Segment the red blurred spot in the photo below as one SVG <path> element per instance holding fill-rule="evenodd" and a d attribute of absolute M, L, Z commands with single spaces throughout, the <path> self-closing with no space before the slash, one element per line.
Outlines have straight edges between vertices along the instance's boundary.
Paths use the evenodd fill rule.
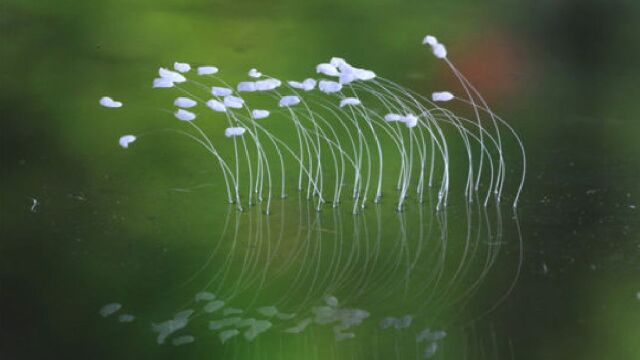
<path fill-rule="evenodd" d="M 528 68 L 523 48 L 520 43 L 502 32 L 492 32 L 461 46 L 456 46 L 454 50 L 449 56 L 454 65 L 458 68 L 485 98 L 488 102 L 497 101 L 504 101 L 516 96 L 525 85 L 528 78 Z M 458 92 L 463 91 L 455 77 L 449 77 L 448 84 Z"/>

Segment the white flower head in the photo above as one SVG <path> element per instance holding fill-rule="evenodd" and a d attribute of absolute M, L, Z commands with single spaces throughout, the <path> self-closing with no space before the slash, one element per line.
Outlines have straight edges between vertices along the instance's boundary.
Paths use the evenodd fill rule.
<path fill-rule="evenodd" d="M 257 70 L 258 69 L 252 68 L 248 73 L 249 76 L 253 78 L 260 78 L 262 75 L 262 73 Z"/>
<path fill-rule="evenodd" d="M 402 121 L 403 117 L 402 115 L 394 113 L 389 113 L 385 115 L 384 120 L 388 122 L 393 122 Z"/>
<path fill-rule="evenodd" d="M 320 73 L 325 75 L 330 76 L 336 77 L 340 75 L 338 69 L 334 66 L 328 63 L 324 63 L 317 65 L 316 70 L 317 73 Z"/>
<path fill-rule="evenodd" d="M 438 44 L 438 42 L 436 38 L 434 36 L 430 35 L 426 35 L 423 40 L 422 44 L 425 45 L 433 46 L 437 44 Z"/>
<path fill-rule="evenodd" d="M 280 86 L 282 84 L 280 80 L 271 78 L 270 79 L 260 80 L 255 82 L 256 90 L 259 91 L 267 91 L 275 89 Z"/>
<path fill-rule="evenodd" d="M 270 115 L 270 112 L 267 110 L 254 109 L 252 112 L 252 118 L 255 120 L 266 118 Z"/>
<path fill-rule="evenodd" d="M 202 67 L 198 67 L 197 71 L 198 75 L 210 75 L 218 73 L 219 69 L 217 67 L 213 66 L 200 66 Z"/>
<path fill-rule="evenodd" d="M 445 102 L 454 99 L 454 95 L 450 92 L 446 91 L 441 91 L 443 92 L 436 92 L 432 93 L 432 100 L 436 102 Z"/>
<path fill-rule="evenodd" d="M 282 107 L 287 107 L 296 105 L 300 103 L 300 98 L 297 96 L 291 95 L 287 95 L 289 96 L 283 96 L 279 101 L 279 106 Z"/>
<path fill-rule="evenodd" d="M 128 134 L 130 135 L 124 135 L 119 138 L 119 145 L 123 148 L 128 148 L 129 144 L 133 143 L 137 138 L 135 137 L 137 136 L 132 135 Z"/>
<path fill-rule="evenodd" d="M 182 108 L 189 108 L 193 107 L 197 105 L 196 101 L 186 97 L 179 97 L 175 99 L 174 104 L 176 106 Z"/>
<path fill-rule="evenodd" d="M 328 94 L 337 92 L 341 91 L 343 85 L 338 82 L 326 80 L 320 80 L 318 87 L 320 91 L 321 91 Z"/>
<path fill-rule="evenodd" d="M 226 96 L 231 95 L 233 91 L 231 89 L 224 87 L 219 87 L 213 86 L 211 89 L 211 93 L 215 96 L 222 96 L 222 97 Z"/>
<path fill-rule="evenodd" d="M 432 47 L 433 53 L 436 57 L 442 59 L 446 58 L 447 54 L 447 51 L 444 45 L 443 45 L 439 43 L 437 44 L 436 44 Z"/>
<path fill-rule="evenodd" d="M 210 100 L 205 104 L 214 111 L 219 112 L 226 112 L 226 106 L 221 102 L 217 100 L 213 99 Z"/>
<path fill-rule="evenodd" d="M 175 62 L 174 65 L 174 69 L 179 72 L 181 73 L 185 73 L 190 71 L 191 70 L 191 66 L 187 63 Z"/>
<path fill-rule="evenodd" d="M 229 138 L 243 135 L 245 133 L 246 129 L 242 127 L 230 127 L 225 129 L 225 136 Z"/>
<path fill-rule="evenodd" d="M 362 104 L 360 103 L 362 102 L 358 99 L 353 97 L 349 97 L 342 99 L 340 102 L 340 106 L 341 108 L 347 106 L 354 106 Z"/>
<path fill-rule="evenodd" d="M 224 105 L 227 107 L 234 108 L 238 108 L 236 109 L 242 108 L 244 104 L 244 100 L 242 98 L 231 95 L 227 95 L 224 99 Z"/>
<path fill-rule="evenodd" d="M 178 109 L 174 114 L 176 118 L 182 121 L 192 121 L 197 117 L 194 113 L 187 110 L 182 109 Z"/>
<path fill-rule="evenodd" d="M 407 128 L 412 128 L 418 125 L 418 119 L 415 115 L 411 114 L 408 114 L 402 118 L 402 122 L 404 122 Z"/>
<path fill-rule="evenodd" d="M 237 91 L 240 92 L 252 92 L 256 91 L 256 83 L 254 82 L 248 81 L 244 81 L 237 84 Z"/>
<path fill-rule="evenodd" d="M 173 81 L 169 78 L 168 78 L 159 77 L 154 79 L 153 84 L 153 88 L 169 88 L 174 86 L 174 85 Z"/>
<path fill-rule="evenodd" d="M 102 97 L 99 101 L 99 104 L 103 106 L 103 107 L 114 108 L 118 108 L 123 106 L 122 102 L 116 101 L 111 98 L 112 97 L 104 96 L 106 97 Z"/>
<path fill-rule="evenodd" d="M 164 78 L 169 80 L 174 83 L 181 83 L 186 81 L 186 78 L 182 75 L 180 73 L 163 68 L 159 68 L 159 74 L 161 78 Z"/>

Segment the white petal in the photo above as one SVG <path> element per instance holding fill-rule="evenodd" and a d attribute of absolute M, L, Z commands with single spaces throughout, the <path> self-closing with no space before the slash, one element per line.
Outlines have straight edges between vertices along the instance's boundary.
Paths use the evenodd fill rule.
<path fill-rule="evenodd" d="M 288 81 L 289 86 L 296 89 L 303 89 L 304 87 L 303 83 L 302 82 L 292 81 Z"/>
<path fill-rule="evenodd" d="M 226 107 L 235 108 L 242 108 L 244 103 L 243 99 L 235 96 L 230 95 L 226 95 L 224 99 L 224 104 Z"/>
<path fill-rule="evenodd" d="M 349 64 L 345 61 L 345 59 L 338 57 L 332 57 L 330 60 L 329 64 L 337 68 L 340 68 L 344 66 Z"/>
<path fill-rule="evenodd" d="M 240 92 L 252 92 L 256 91 L 256 83 L 254 82 L 244 81 L 246 82 L 242 82 L 238 83 L 237 87 L 237 91 Z"/>
<path fill-rule="evenodd" d="M 316 69 L 317 73 L 320 73 L 329 76 L 339 76 L 340 74 L 337 68 L 334 66 L 330 64 L 326 63 L 322 63 L 322 64 L 317 65 Z"/>
<path fill-rule="evenodd" d="M 346 85 L 356 80 L 357 79 L 355 73 L 352 71 L 345 71 L 340 74 L 339 80 L 340 84 Z"/>
<path fill-rule="evenodd" d="M 342 88 L 342 84 L 339 83 L 334 81 L 324 80 L 320 80 L 318 88 L 319 87 L 320 91 L 321 91 L 328 94 L 330 93 L 334 93 L 340 91 Z"/>
<path fill-rule="evenodd" d="M 340 107 L 360 105 L 361 103 L 359 99 L 351 97 L 347 97 L 349 98 L 345 98 L 340 101 Z"/>
<path fill-rule="evenodd" d="M 434 92 L 432 95 L 432 100 L 435 101 L 443 102 L 452 100 L 454 97 L 454 96 L 451 92 L 445 91 L 441 92 Z"/>
<path fill-rule="evenodd" d="M 180 73 L 163 68 L 159 68 L 159 73 L 160 77 L 168 79 L 175 83 L 181 83 L 186 81 L 186 78 L 182 75 Z"/>
<path fill-rule="evenodd" d="M 243 135 L 246 130 L 245 128 L 239 127 L 231 127 L 226 129 L 225 130 L 225 136 L 229 138 L 231 137 Z"/>
<path fill-rule="evenodd" d="M 265 91 L 272 90 L 280 86 L 281 85 L 281 81 L 276 79 L 271 78 L 269 79 L 256 81 L 256 90 L 259 91 Z"/>
<path fill-rule="evenodd" d="M 132 135 L 123 135 L 125 136 L 121 136 L 119 140 L 119 145 L 124 148 L 128 148 L 129 144 L 135 141 L 136 140 L 136 136 Z"/>
<path fill-rule="evenodd" d="M 403 117 L 402 115 L 393 113 L 390 113 L 385 115 L 384 120 L 388 122 L 402 121 Z"/>
<path fill-rule="evenodd" d="M 110 108 L 117 108 L 122 107 L 122 102 L 116 101 L 115 101 L 110 97 L 105 97 L 107 96 L 103 97 L 99 100 L 100 105 Z"/>
<path fill-rule="evenodd" d="M 308 78 L 304 80 L 302 84 L 303 86 L 303 90 L 308 91 L 310 91 L 314 89 L 317 83 L 315 79 L 311 78 Z"/>
<path fill-rule="evenodd" d="M 166 78 L 160 77 L 159 78 L 155 78 L 153 82 L 153 88 L 169 88 L 174 86 L 173 82 L 170 78 Z"/>
<path fill-rule="evenodd" d="M 354 69 L 354 74 L 357 79 L 365 81 L 373 79 L 377 76 L 376 75 L 373 71 L 369 70 L 361 69 Z"/>
<path fill-rule="evenodd" d="M 429 44 L 427 45 L 433 46 L 437 44 L 438 43 L 437 39 L 433 36 L 429 35 L 426 35 L 423 40 L 422 44 L 425 45 Z"/>
<path fill-rule="evenodd" d="M 248 73 L 249 76 L 253 78 L 260 78 L 262 75 L 262 73 L 257 70 L 258 69 L 252 68 Z"/>
<path fill-rule="evenodd" d="M 221 102 L 217 100 L 212 99 L 208 101 L 207 101 L 206 105 L 213 110 L 217 112 L 226 112 L 226 106 Z"/>
<path fill-rule="evenodd" d="M 284 96 L 280 99 L 279 104 L 280 107 L 286 107 L 295 105 L 299 103 L 300 103 L 300 98 L 297 96 L 290 95 L 288 96 Z"/>
<path fill-rule="evenodd" d="M 269 116 L 270 114 L 271 113 L 267 110 L 264 110 L 256 109 L 252 111 L 252 118 L 256 120 L 265 118 Z"/>
<path fill-rule="evenodd" d="M 197 105 L 197 102 L 189 98 L 185 97 L 179 97 L 175 99 L 174 104 L 176 106 L 182 108 L 189 108 L 193 107 Z"/>
<path fill-rule="evenodd" d="M 185 73 L 191 70 L 191 66 L 187 63 L 174 62 L 174 69 L 179 72 L 184 73 Z"/>
<path fill-rule="evenodd" d="M 436 44 L 432 47 L 433 53 L 435 56 L 442 59 L 442 58 L 446 58 L 447 54 L 447 52 L 445 46 L 439 43 L 437 44 Z"/>
<path fill-rule="evenodd" d="M 189 111 L 182 109 L 178 109 L 174 114 L 176 118 L 182 121 L 191 121 L 195 119 L 196 115 L 193 113 Z"/>
<path fill-rule="evenodd" d="M 231 95 L 233 91 L 231 89 L 224 87 L 215 87 L 215 86 L 210 89 L 212 89 L 211 91 L 214 96 L 226 96 Z"/>
<path fill-rule="evenodd" d="M 197 68 L 198 75 L 209 75 L 218 73 L 218 68 L 213 66 L 202 66 Z"/>
<path fill-rule="evenodd" d="M 409 114 L 402 118 L 402 120 L 408 128 L 412 128 L 416 126 L 418 123 L 418 119 L 415 115 Z"/>

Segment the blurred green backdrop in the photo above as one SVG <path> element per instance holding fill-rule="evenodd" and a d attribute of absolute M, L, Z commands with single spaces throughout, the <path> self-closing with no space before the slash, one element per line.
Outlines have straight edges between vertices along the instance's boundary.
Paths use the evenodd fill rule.
<path fill-rule="evenodd" d="M 67 358 L 368 358 L 356 347 L 380 349 L 380 358 L 417 356 L 402 340 L 374 345 L 367 336 L 324 353 L 332 334 L 311 334 L 289 346 L 287 338 L 271 337 L 252 347 L 240 341 L 223 347 L 215 337 L 183 347 L 157 346 L 149 324 L 166 318 L 207 281 L 184 288 L 181 284 L 203 265 L 223 228 L 227 207 L 209 158 L 191 143 L 161 134 L 135 144 L 135 151 L 125 152 L 117 146 L 117 138 L 124 133 L 141 133 L 176 125 L 148 89 L 158 67 L 181 61 L 217 65 L 234 80 L 239 80 L 251 66 L 287 78 L 309 77 L 315 64 L 339 55 L 423 94 L 455 84 L 448 71 L 419 44 L 425 33 L 433 33 L 448 46 L 450 57 L 490 101 L 494 109 L 519 131 L 525 142 L 531 165 L 519 216 L 524 246 L 524 263 L 516 288 L 497 310 L 472 326 L 461 328 L 438 358 L 595 359 L 640 359 L 640 299 L 640 239 L 639 235 L 640 175 L 638 103 L 640 72 L 640 2 L 629 0 L 498 1 L 302 0 L 274 1 L 59 1 L 1 0 L 0 9 L 1 202 L 0 207 L 0 357 L 4 359 Z M 518 255 L 516 230 L 508 208 L 505 217 L 506 262 L 489 276 L 499 280 L 470 301 L 472 308 L 501 295 L 513 274 Z M 99 318 L 98 309 L 113 298 L 134 309 L 140 319 L 128 327 Z M 116 115 L 97 106 L 97 100 L 106 94 L 126 101 L 124 111 Z M 449 227 L 463 226 L 464 212 L 459 208 L 448 215 Z M 171 191 L 205 183 L 214 186 L 190 193 Z M 287 220 L 284 228 L 293 238 L 299 223 Z M 452 254 L 458 254 L 454 243 L 465 236 L 451 231 Z M 296 216 L 297 204 L 285 211 Z M 402 304 L 412 310 L 420 303 Z M 341 213 L 346 223 L 352 216 Z"/>

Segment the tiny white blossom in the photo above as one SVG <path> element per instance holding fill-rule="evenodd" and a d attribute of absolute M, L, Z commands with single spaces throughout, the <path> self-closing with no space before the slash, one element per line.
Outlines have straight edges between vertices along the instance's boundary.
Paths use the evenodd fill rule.
<path fill-rule="evenodd" d="M 197 68 L 198 75 L 210 75 L 218 73 L 219 69 L 217 67 L 211 66 L 202 66 Z"/>
<path fill-rule="evenodd" d="M 246 130 L 245 128 L 239 127 L 231 127 L 225 129 L 225 136 L 229 138 L 232 137 L 239 136 L 243 135 Z"/>
<path fill-rule="evenodd" d="M 224 104 L 226 107 L 235 108 L 242 108 L 244 103 L 243 99 L 242 98 L 231 95 L 227 95 L 224 99 Z"/>
<path fill-rule="evenodd" d="M 226 96 L 231 95 L 233 91 L 231 89 L 224 87 L 217 87 L 215 86 L 210 89 L 212 89 L 211 91 L 214 96 L 222 96 L 222 97 Z"/>
<path fill-rule="evenodd" d="M 262 73 L 257 70 L 258 69 L 252 68 L 248 73 L 249 76 L 253 78 L 260 78 L 262 75 Z"/>
<path fill-rule="evenodd" d="M 184 73 L 185 73 L 191 70 L 191 66 L 187 63 L 175 62 L 174 65 L 174 69 L 179 72 Z"/>
<path fill-rule="evenodd" d="M 240 92 L 252 92 L 256 91 L 256 84 L 255 82 L 245 81 L 243 82 L 238 83 L 237 87 L 237 91 Z"/>
<path fill-rule="evenodd" d="M 195 114 L 187 110 L 182 109 L 178 109 L 174 114 L 176 118 L 182 121 L 192 121 L 196 118 Z"/>
<path fill-rule="evenodd" d="M 100 105 L 110 108 L 118 108 L 123 106 L 122 102 L 116 101 L 114 100 L 110 97 L 104 96 L 106 97 L 102 97 L 99 101 Z"/>
<path fill-rule="evenodd" d="M 318 86 L 319 90 L 323 92 L 328 94 L 331 93 L 339 92 L 342 88 L 342 84 L 339 83 L 334 81 L 325 80 L 321 80 Z"/>
<path fill-rule="evenodd" d="M 255 120 L 262 119 L 267 117 L 271 114 L 270 113 L 268 110 L 264 110 L 256 109 L 252 111 L 252 118 Z"/>
<path fill-rule="evenodd" d="M 339 76 L 340 74 L 337 68 L 334 66 L 330 64 L 326 63 L 322 63 L 322 64 L 317 65 L 316 70 L 317 73 L 320 73 L 329 76 Z"/>
<path fill-rule="evenodd" d="M 129 144 L 133 143 L 137 138 L 133 135 L 124 135 L 119 138 L 119 145 L 123 148 L 128 148 Z"/>
<path fill-rule="evenodd" d="M 193 107 L 197 105 L 196 101 L 186 97 L 179 97 L 175 99 L 174 104 L 176 106 L 182 108 L 189 108 Z"/>
<path fill-rule="evenodd" d="M 221 102 L 217 100 L 213 99 L 207 101 L 206 105 L 213 110 L 217 112 L 226 112 L 226 106 Z"/>
<path fill-rule="evenodd" d="M 351 97 L 349 97 L 342 99 L 340 102 L 340 107 L 351 106 L 360 105 L 361 103 L 359 99 Z"/>
<path fill-rule="evenodd" d="M 452 100 L 454 97 L 453 93 L 446 91 L 442 91 L 444 92 L 436 92 L 432 93 L 432 100 L 438 102 L 444 102 Z"/>
<path fill-rule="evenodd" d="M 296 105 L 300 103 L 300 98 L 297 96 L 290 95 L 288 96 L 284 96 L 280 99 L 279 104 L 280 107 L 286 107 Z"/>

